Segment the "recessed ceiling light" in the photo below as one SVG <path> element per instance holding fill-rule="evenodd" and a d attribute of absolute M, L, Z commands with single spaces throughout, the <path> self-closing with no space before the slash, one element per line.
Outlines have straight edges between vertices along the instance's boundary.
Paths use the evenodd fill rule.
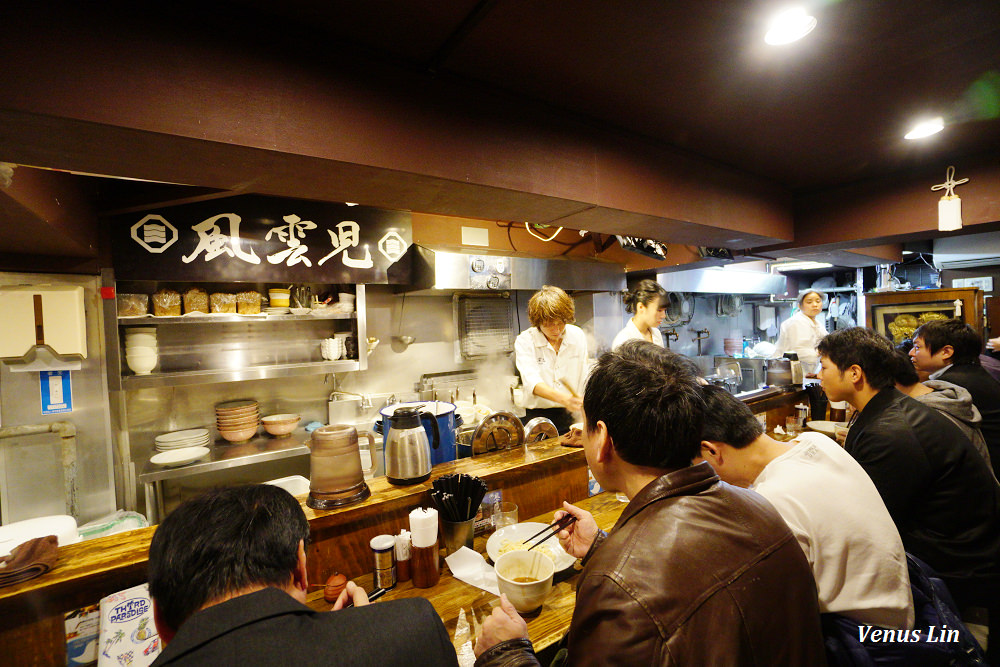
<path fill-rule="evenodd" d="M 911 140 L 924 138 L 936 134 L 944 129 L 944 122 L 942 117 L 935 117 L 937 118 L 928 119 L 918 122 L 903 138 Z"/>
<path fill-rule="evenodd" d="M 818 25 L 815 17 L 808 15 L 801 6 L 784 10 L 775 15 L 770 21 L 764 38 L 766 43 L 773 45 L 783 45 L 799 40 L 811 32 Z"/>
<path fill-rule="evenodd" d="M 359 203 L 351 202 L 345 202 L 345 205 L 351 207 L 359 205 L 357 204 Z"/>

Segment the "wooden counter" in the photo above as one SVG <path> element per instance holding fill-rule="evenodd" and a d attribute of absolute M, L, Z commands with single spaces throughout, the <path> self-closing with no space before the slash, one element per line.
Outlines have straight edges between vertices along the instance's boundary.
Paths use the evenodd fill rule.
<path fill-rule="evenodd" d="M 378 601 L 420 597 L 428 599 L 441 617 L 459 655 L 472 655 L 472 647 L 484 620 L 500 602 L 497 596 L 452 577 L 445 564 L 438 585 L 427 589 L 416 589 L 410 581 L 400 583 Z M 559 641 L 569 628 L 576 600 L 575 592 L 581 564 L 577 561 L 573 567 L 556 575 L 553 588 L 543 604 L 542 610 L 537 616 L 527 619 L 529 635 L 537 652 Z M 599 526 L 606 531 L 611 529 L 626 506 L 624 502 L 618 501 L 614 493 L 605 492 L 574 503 L 592 513 Z M 324 600 L 321 589 L 308 595 L 308 605 L 317 610 L 330 611 L 333 605 Z M 359 585 L 370 591 L 373 587 L 371 574 L 355 579 Z M 551 524 L 553 512 L 548 512 L 537 517 L 522 519 Z M 485 555 L 486 537 L 477 537 L 475 549 Z"/>
<path fill-rule="evenodd" d="M 2 664 L 66 666 L 66 657 L 63 614 L 97 602 L 104 596 L 146 581 L 148 550 L 155 526 L 61 547 L 56 568 L 38 578 L 0 589 L 0 652 Z M 377 534 L 396 533 L 408 526 L 408 512 L 416 506 L 430 506 L 431 481 L 407 487 L 394 487 L 383 478 L 370 481 L 372 496 L 362 503 L 324 512 L 305 507 L 306 495 L 298 496 L 311 526 L 311 544 L 308 552 L 310 581 L 323 582 L 335 569 L 353 577 L 370 573 L 372 556 L 368 541 Z M 522 516 L 532 516 L 557 509 L 563 500 L 577 501 L 587 497 L 587 466 L 582 449 L 562 447 L 554 439 L 516 450 L 494 453 L 435 466 L 432 477 L 458 472 L 480 476 L 491 489 L 503 489 L 504 499 L 518 504 Z"/>

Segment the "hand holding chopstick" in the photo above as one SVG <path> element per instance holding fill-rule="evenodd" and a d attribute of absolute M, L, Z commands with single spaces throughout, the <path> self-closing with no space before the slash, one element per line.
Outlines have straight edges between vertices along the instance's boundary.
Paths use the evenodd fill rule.
<path fill-rule="evenodd" d="M 592 514 L 567 502 L 563 502 L 563 510 L 555 512 L 554 517 L 557 522 L 570 515 L 575 519 L 557 532 L 561 546 L 569 555 L 579 558 L 585 557 L 597 537 L 599 529 Z"/>
<path fill-rule="evenodd" d="M 534 535 L 525 540 L 525 544 L 547 532 L 549 533 L 543 536 L 527 549 L 529 551 L 545 542 L 573 523 L 577 521 L 577 517 L 570 514 L 564 514 L 561 518 L 544 528 Z"/>

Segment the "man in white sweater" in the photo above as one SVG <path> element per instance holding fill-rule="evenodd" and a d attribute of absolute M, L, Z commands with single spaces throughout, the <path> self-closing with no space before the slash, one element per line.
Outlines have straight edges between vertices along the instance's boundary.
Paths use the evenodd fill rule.
<path fill-rule="evenodd" d="M 904 548 L 897 530 L 874 484 L 861 466 L 833 440 L 819 433 L 804 433 L 788 444 L 769 438 L 747 406 L 720 387 L 703 387 L 707 406 L 701 453 L 725 482 L 755 490 L 771 502 L 792 530 L 812 567 L 817 587 L 820 612 L 839 614 L 859 623 L 894 629 L 913 629 L 914 611 Z"/>

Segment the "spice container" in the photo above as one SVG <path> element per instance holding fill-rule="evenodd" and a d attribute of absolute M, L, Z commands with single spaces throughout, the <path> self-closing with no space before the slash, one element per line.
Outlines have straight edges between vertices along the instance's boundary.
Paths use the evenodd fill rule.
<path fill-rule="evenodd" d="M 373 552 L 374 565 L 373 569 L 374 587 L 384 589 L 392 589 L 396 583 L 396 572 L 394 552 L 395 546 L 395 538 L 391 535 L 379 535 L 371 539 L 370 546 Z"/>
<path fill-rule="evenodd" d="M 421 588 L 428 588 L 437 584 L 440 576 L 440 570 L 438 540 L 438 512 L 432 508 L 419 508 L 412 511 L 409 516 L 412 546 L 411 551 L 411 574 L 414 587 Z"/>
<path fill-rule="evenodd" d="M 406 530 L 401 530 L 400 534 L 394 537 L 395 545 L 395 553 L 397 569 L 397 582 L 404 582 L 410 580 L 411 576 L 411 569 L 410 565 L 411 555 L 411 547 L 410 532 Z"/>

